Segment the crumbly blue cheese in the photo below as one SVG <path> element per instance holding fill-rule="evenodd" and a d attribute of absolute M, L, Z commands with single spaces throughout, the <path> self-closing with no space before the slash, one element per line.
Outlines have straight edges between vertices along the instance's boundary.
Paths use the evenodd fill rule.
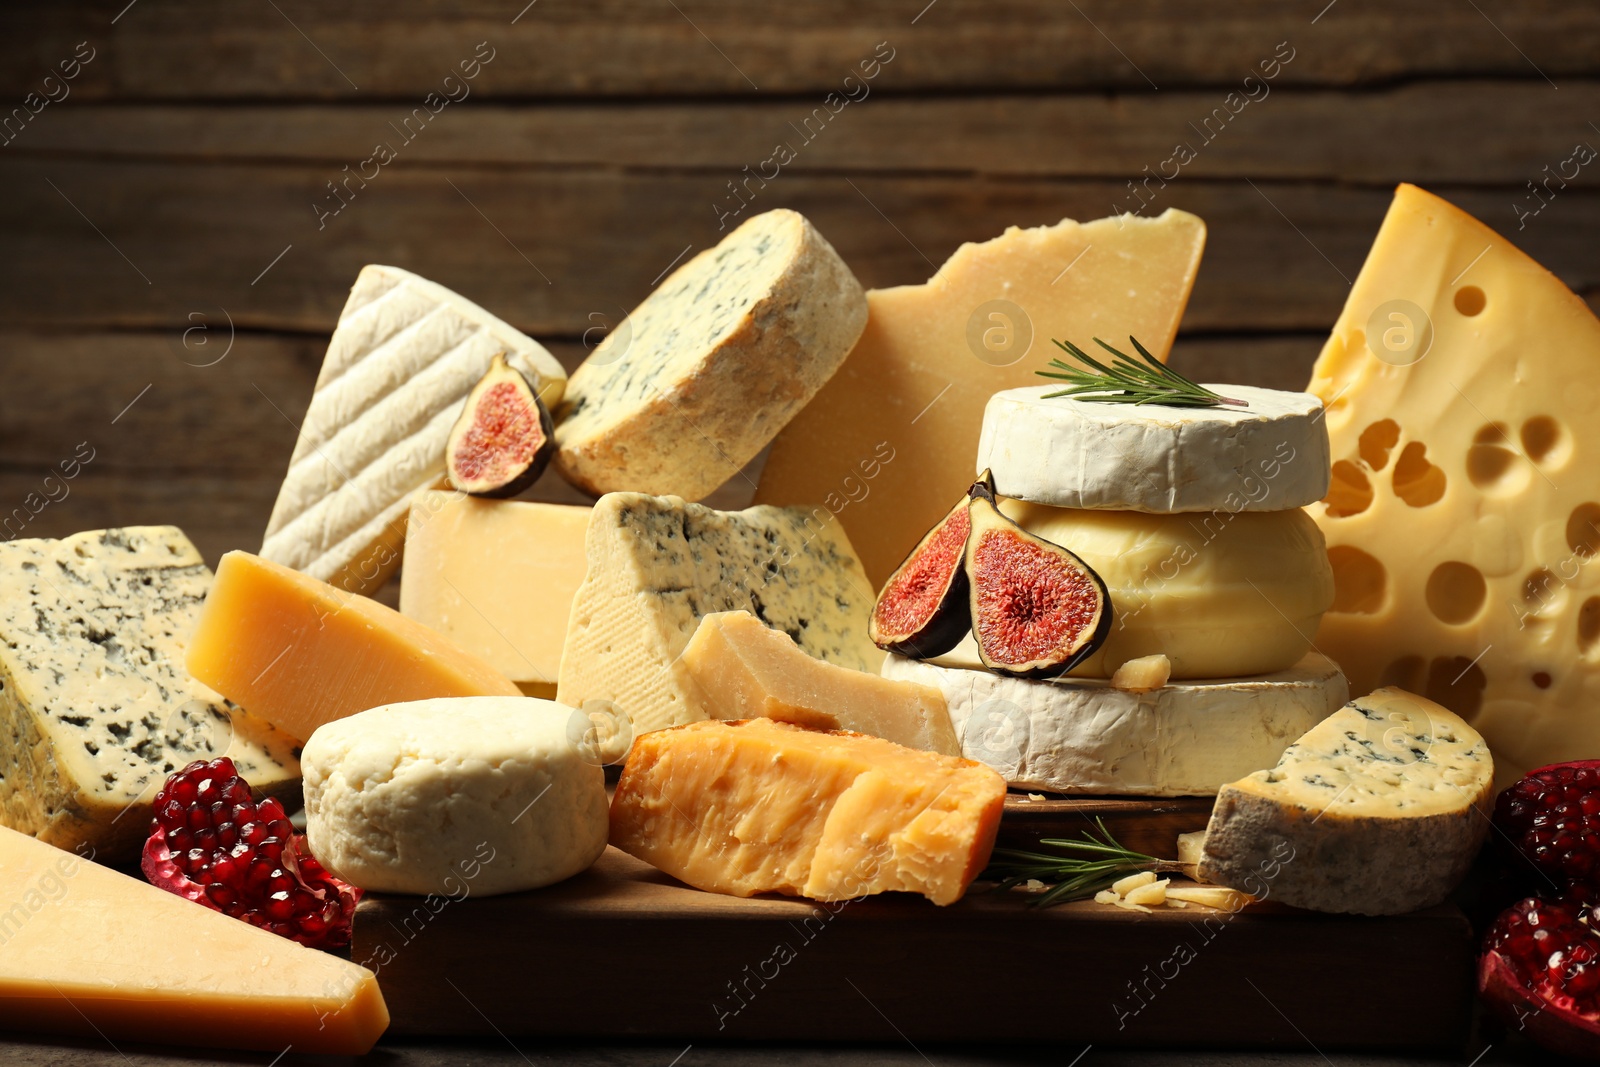
<path fill-rule="evenodd" d="M 192 761 L 227 755 L 257 790 L 280 795 L 295 793 L 299 775 L 296 741 L 234 707 L 187 675 L 183 654 L 212 577 L 193 544 L 176 527 L 132 527 L 82 533 L 60 540 L 32 539 L 0 544 L 0 822 L 63 848 L 91 847 L 102 860 L 125 856 L 148 834 L 151 803 L 167 775 Z"/>
<path fill-rule="evenodd" d="M 1395 915 L 1441 902 L 1462 878 L 1486 835 L 1493 792 L 1493 761 L 1484 739 L 1460 718 L 1433 702 L 1392 687 L 1352 701 L 1299 739 L 1272 769 L 1258 771 L 1221 789 L 1207 832 L 1200 870 L 1204 879 L 1314 910 Z"/>
<path fill-rule="evenodd" d="M 602 497 L 593 510 L 585 541 L 588 570 L 573 602 L 560 668 L 557 698 L 562 704 L 609 716 L 625 716 L 633 734 L 708 718 L 690 672 L 678 659 L 704 615 L 742 609 L 793 638 L 807 653 L 836 664 L 875 674 L 882 656 L 866 634 L 874 593 L 842 528 L 825 509 L 755 507 L 739 512 L 722 512 L 676 498 L 616 492 Z"/>
<path fill-rule="evenodd" d="M 610 333 L 572 376 L 557 414 L 558 467 L 570 481 L 594 493 L 636 491 L 702 498 L 749 462 L 834 373 L 864 329 L 867 315 L 865 292 L 829 243 L 798 212 L 778 210 L 753 217 L 719 243 L 685 263 Z"/>

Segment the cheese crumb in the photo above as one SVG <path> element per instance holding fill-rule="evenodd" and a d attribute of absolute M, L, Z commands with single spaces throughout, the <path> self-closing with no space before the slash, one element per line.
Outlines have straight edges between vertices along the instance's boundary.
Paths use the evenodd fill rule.
<path fill-rule="evenodd" d="M 1111 889 L 1119 895 L 1125 895 L 1137 887 L 1148 885 L 1156 881 L 1156 874 L 1151 871 L 1142 871 L 1125 877 L 1114 882 Z"/>
<path fill-rule="evenodd" d="M 1116 689 L 1138 693 L 1148 692 L 1165 686 L 1170 679 L 1171 667 L 1168 657 L 1162 653 L 1129 660 L 1115 670 L 1111 678 L 1111 686 Z"/>
<path fill-rule="evenodd" d="M 1125 898 L 1129 903 L 1154 906 L 1163 904 L 1166 899 L 1166 891 L 1170 880 L 1164 879 L 1158 881 L 1154 880 L 1150 882 L 1133 888 L 1126 893 Z"/>

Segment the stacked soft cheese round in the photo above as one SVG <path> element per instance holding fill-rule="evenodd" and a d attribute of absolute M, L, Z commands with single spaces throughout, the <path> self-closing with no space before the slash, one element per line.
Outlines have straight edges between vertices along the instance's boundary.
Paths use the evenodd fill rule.
<path fill-rule="evenodd" d="M 999 392 L 988 403 L 975 468 L 991 471 L 1004 513 L 1028 531 L 1073 551 L 1102 577 L 1111 596 L 1112 629 L 1099 650 L 1063 678 L 1040 681 L 1000 677 L 983 669 L 972 638 L 927 663 L 890 655 L 883 674 L 943 689 L 967 756 L 993 766 L 1015 786 L 1071 793 L 1203 795 L 1276 759 L 1290 742 L 1342 706 L 1349 693 L 1338 667 L 1312 651 L 1312 639 L 1334 593 L 1323 537 L 1302 508 L 1327 494 L 1330 456 L 1320 400 L 1308 394 L 1241 386 L 1212 387 L 1244 405 L 1181 407 L 1109 403 L 1046 396 L 1058 387 L 1040 386 Z M 1171 683 L 1145 693 L 1119 688 L 1109 680 L 1120 665 L 1147 656 L 1166 656 Z"/>

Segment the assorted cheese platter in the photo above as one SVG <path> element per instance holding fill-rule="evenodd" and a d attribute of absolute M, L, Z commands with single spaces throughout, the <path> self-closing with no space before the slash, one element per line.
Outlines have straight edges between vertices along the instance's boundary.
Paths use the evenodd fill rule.
<path fill-rule="evenodd" d="M 177 527 L 126 527 L 0 544 L 0 886 L 0 1027 L 250 1049 L 365 1054 L 385 1031 L 761 1039 L 916 1038 L 1191 1044 L 1439 1047 L 1466 1041 L 1476 989 L 1489 1009 L 1558 1051 L 1600 1058 L 1600 937 L 1587 924 L 1600 892 L 1600 718 L 1585 705 L 1600 667 L 1600 507 L 1577 474 L 1594 455 L 1587 386 L 1528 354 L 1550 343 L 1600 358 L 1600 324 L 1581 300 L 1502 238 L 1431 193 L 1402 185 L 1305 393 L 1192 381 L 1166 363 L 1202 254 L 1205 224 L 1182 211 L 1039 227 L 964 246 L 924 285 L 865 291 L 825 237 L 793 210 L 758 214 L 671 274 L 569 375 L 541 344 L 462 296 L 395 266 L 364 267 L 337 324 L 260 551 L 228 551 L 213 574 Z M 724 512 L 698 503 L 769 448 L 749 509 Z M 587 507 L 517 498 L 556 477 L 595 498 Z M 1367 1013 L 1374 981 L 1407 994 L 1408 1013 Z M 1000 980 L 1018 960 L 1050 960 L 1046 982 Z M 398 611 L 371 597 L 399 575 Z"/>

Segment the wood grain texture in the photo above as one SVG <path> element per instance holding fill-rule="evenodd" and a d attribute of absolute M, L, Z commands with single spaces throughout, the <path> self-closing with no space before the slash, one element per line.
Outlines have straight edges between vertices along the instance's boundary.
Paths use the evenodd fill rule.
<path fill-rule="evenodd" d="M 127 0 L 100 0 L 68 6 L 8 5 L 0 19 L 0 88 L 20 97 L 86 38 L 104 51 L 75 83 L 83 98 L 346 99 L 358 97 L 421 97 L 485 40 L 498 54 L 474 84 L 486 96 L 799 93 L 831 90 L 882 40 L 895 46 L 894 86 L 903 91 L 1081 87 L 1172 88 L 1185 84 L 1235 84 L 1286 39 L 1302 53 L 1281 77 L 1293 83 L 1347 85 L 1466 72 L 1552 80 L 1593 69 L 1592 39 L 1600 17 L 1589 5 L 1539 2 L 1419 0 L 1402 5 L 1375 0 L 1293 3 L 1265 0 L 1199 5 L 1179 0 L 1082 0 L 1074 6 L 1043 0 L 817 0 L 758 6 L 735 0 L 700 0 L 643 5 L 622 0 L 498 0 L 467 5 L 451 0 L 364 1 L 331 7 L 310 0 L 218 7 L 203 0 L 145 0 L 112 23 Z"/>
<path fill-rule="evenodd" d="M 1125 848 L 1158 858 L 1175 859 L 1178 835 L 1205 830 L 1214 804 L 1213 797 L 1141 798 L 1097 798 L 1065 797 L 1014 791 L 1007 796 L 998 842 L 999 846 L 1035 850 L 1042 838 L 1081 839 L 1086 832 L 1098 832 L 1100 822 Z"/>
<path fill-rule="evenodd" d="M 593 869 L 568 882 L 536 892 L 489 898 L 430 898 L 368 897 L 357 910 L 353 958 L 375 968 L 398 1033 L 488 1034 L 732 1040 L 1052 1042 L 1058 1047 L 1141 1044 L 1303 1049 L 1308 1040 L 1321 1049 L 1457 1047 L 1467 1039 L 1473 954 L 1470 926 L 1453 907 L 1384 919 L 1318 915 L 1266 904 L 1231 915 L 1197 907 L 1138 914 L 1085 902 L 1041 910 L 1028 908 L 1026 894 L 975 893 L 945 909 L 896 893 L 828 907 L 790 899 L 729 897 L 689 889 L 612 848 Z M 1381 946 L 1384 992 L 1373 991 L 1373 956 L 1352 946 Z M 1373 1001 L 1400 990 L 1404 1011 L 1375 1011 Z"/>

